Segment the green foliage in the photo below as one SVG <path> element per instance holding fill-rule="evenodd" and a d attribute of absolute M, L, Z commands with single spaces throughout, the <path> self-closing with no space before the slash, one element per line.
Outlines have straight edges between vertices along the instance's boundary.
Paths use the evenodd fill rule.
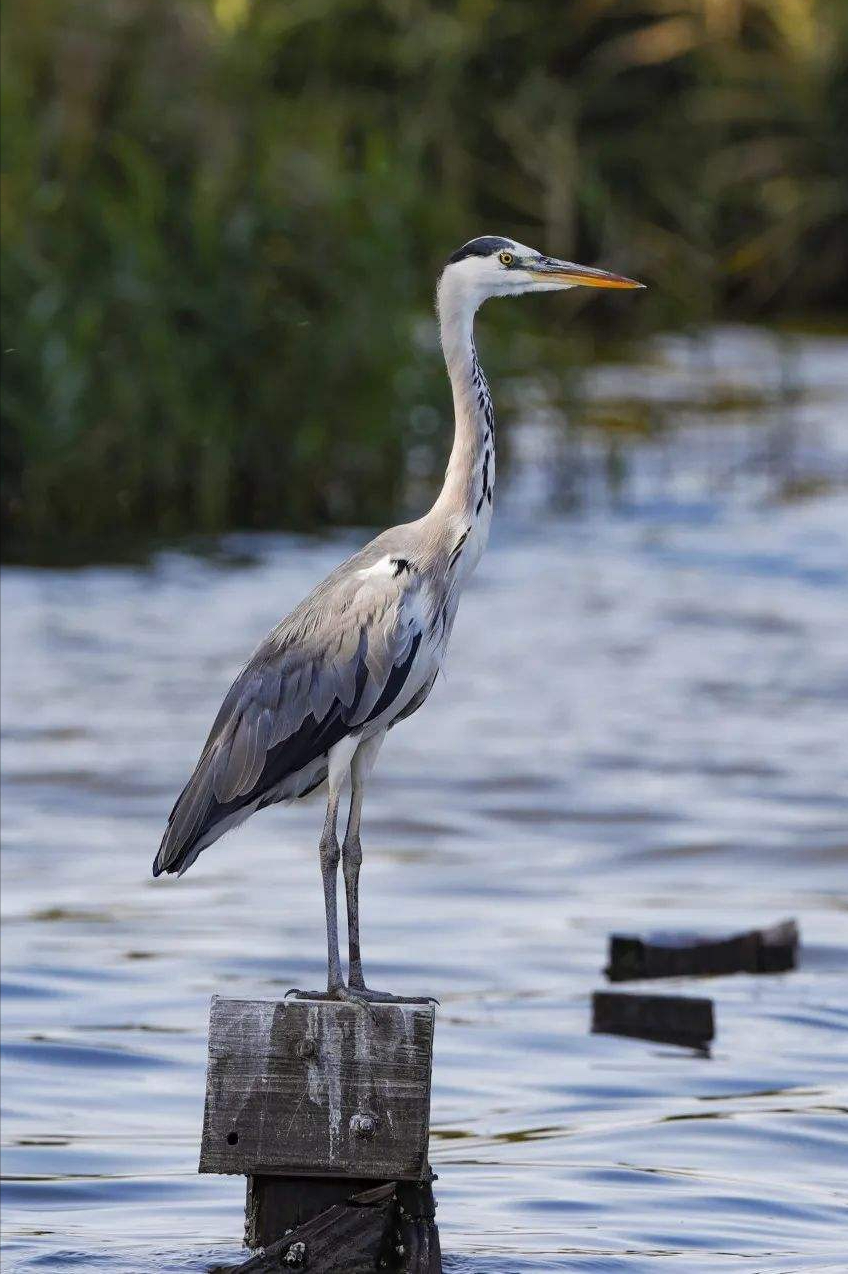
<path fill-rule="evenodd" d="M 14 552 L 35 552 L 53 537 L 99 543 L 113 535 L 379 521 L 399 506 L 418 421 L 447 416 L 448 398 L 435 348 L 421 333 L 439 261 L 465 237 L 497 230 L 577 260 L 599 261 L 650 281 L 652 290 L 635 308 L 610 299 L 594 313 L 641 325 L 831 309 L 848 293 L 844 220 L 848 206 L 848 8 L 837 0 L 281 0 L 5 0 L 2 60 L 2 520 Z M 574 307 L 542 305 L 509 310 L 510 339 L 496 314 L 491 338 L 503 371 L 534 355 L 533 326 L 562 334 Z"/>

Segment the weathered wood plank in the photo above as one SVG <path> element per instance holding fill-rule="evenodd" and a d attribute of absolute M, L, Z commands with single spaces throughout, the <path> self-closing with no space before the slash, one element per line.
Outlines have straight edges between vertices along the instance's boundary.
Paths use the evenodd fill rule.
<path fill-rule="evenodd" d="M 592 1032 L 621 1035 L 705 1049 L 714 1036 L 714 1021 L 713 1002 L 706 998 L 657 995 L 617 992 L 596 992 L 593 996 Z"/>
<path fill-rule="evenodd" d="M 381 1004 L 365 1006 L 325 1001 L 243 1001 L 213 997 L 210 1015 L 209 1054 L 200 1172 L 334 1176 L 372 1180 L 421 1180 L 426 1176 L 434 1009 L 430 1004 Z"/>
<path fill-rule="evenodd" d="M 793 919 L 768 928 L 746 932 L 719 939 L 693 934 L 675 934 L 646 938 L 628 935 L 612 935 L 610 939 L 609 962 L 605 971 L 610 981 L 619 981 L 681 976 L 700 976 L 729 974 L 738 972 L 767 973 L 790 970 L 796 966 L 799 941 L 798 927 Z"/>

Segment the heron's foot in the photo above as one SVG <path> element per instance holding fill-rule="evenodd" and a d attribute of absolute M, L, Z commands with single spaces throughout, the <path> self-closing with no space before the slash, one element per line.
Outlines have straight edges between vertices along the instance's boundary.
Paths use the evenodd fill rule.
<path fill-rule="evenodd" d="M 438 1005 L 439 1001 L 435 997 L 423 995 L 411 996 L 396 995 L 388 992 L 370 989 L 364 985 L 352 984 L 349 988 L 350 993 L 361 998 L 363 1002 L 374 1003 L 434 1004 Z"/>
<path fill-rule="evenodd" d="M 342 1002 L 363 1004 L 384 1003 L 402 1003 L 415 1004 L 440 1003 L 434 997 L 422 996 L 400 996 L 363 987 L 341 985 L 325 991 L 308 991 L 293 987 L 287 991 L 284 998 L 291 997 L 300 1000 L 312 1000 Z"/>
<path fill-rule="evenodd" d="M 311 1000 L 365 1004 L 371 1002 L 369 998 L 358 989 L 342 984 L 323 991 L 312 991 L 293 988 L 286 992 L 285 998 L 294 998 L 300 1000 Z"/>

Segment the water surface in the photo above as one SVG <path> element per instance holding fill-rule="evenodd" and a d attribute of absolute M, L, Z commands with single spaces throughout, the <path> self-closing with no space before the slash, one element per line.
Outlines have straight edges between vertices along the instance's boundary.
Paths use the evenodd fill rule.
<path fill-rule="evenodd" d="M 447 670 L 425 710 L 390 734 L 373 780 L 364 820 L 363 935 L 367 974 L 374 985 L 438 996 L 431 1149 L 447 1268 L 474 1274 L 538 1271 L 845 1271 L 848 1169 L 848 753 L 848 516 L 839 491 L 791 502 L 771 498 L 757 469 L 745 499 L 679 479 L 658 483 L 656 448 L 637 451 L 625 506 L 570 520 L 550 511 L 561 438 L 529 431 L 512 489 L 501 502 L 491 546 L 460 608 Z M 199 1271 L 240 1254 L 243 1183 L 197 1174 L 209 996 L 276 996 L 292 985 L 319 985 L 324 973 L 322 903 L 316 848 L 323 812 L 314 802 L 264 813 L 205 853 L 185 879 L 153 881 L 148 873 L 164 822 L 232 676 L 251 647 L 359 539 L 234 538 L 206 558 L 168 551 L 142 567 L 6 571 L 3 581 L 3 1149 L 5 1270 Z M 590 994 L 600 986 L 610 930 L 738 929 L 794 915 L 801 922 L 802 967 L 788 975 L 673 982 L 668 989 L 714 996 L 718 1031 L 712 1054 L 589 1033 Z M 801 408 L 821 447 L 799 434 L 801 451 L 839 467 L 837 418 L 812 391 Z"/>

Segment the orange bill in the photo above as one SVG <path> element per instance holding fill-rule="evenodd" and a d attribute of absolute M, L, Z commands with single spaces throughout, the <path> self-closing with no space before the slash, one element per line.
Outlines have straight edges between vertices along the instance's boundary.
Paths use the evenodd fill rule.
<path fill-rule="evenodd" d="M 572 285 L 581 285 L 600 288 L 629 289 L 645 288 L 644 284 L 619 274 L 550 258 L 543 258 L 526 267 L 529 273 L 540 281 L 549 281 Z"/>

